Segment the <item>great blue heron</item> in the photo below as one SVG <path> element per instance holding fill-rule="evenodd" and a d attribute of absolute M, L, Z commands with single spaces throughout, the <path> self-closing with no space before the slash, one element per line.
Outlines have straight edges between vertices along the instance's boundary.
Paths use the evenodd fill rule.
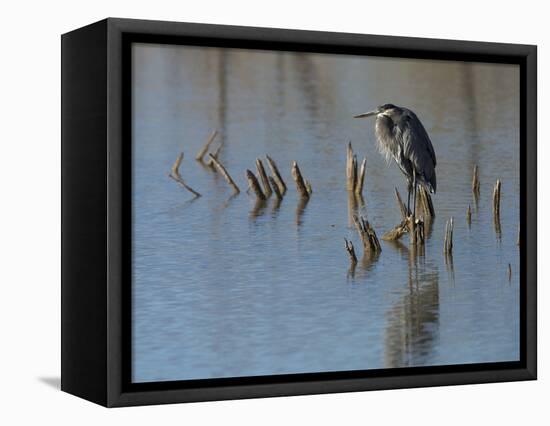
<path fill-rule="evenodd" d="M 354 116 L 357 118 L 376 116 L 375 133 L 380 152 L 385 156 L 387 161 L 393 158 L 407 179 L 408 191 L 407 208 L 410 212 L 410 202 L 411 192 L 414 192 L 413 206 L 413 214 L 416 214 L 416 192 L 418 183 L 431 193 L 436 193 L 436 155 L 429 137 L 424 127 L 414 112 L 409 109 L 391 104 L 385 104 L 372 111 Z"/>

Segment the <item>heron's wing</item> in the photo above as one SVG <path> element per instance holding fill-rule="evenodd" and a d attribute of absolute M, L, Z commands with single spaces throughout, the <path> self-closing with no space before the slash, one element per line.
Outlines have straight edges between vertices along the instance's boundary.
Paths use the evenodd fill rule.
<path fill-rule="evenodd" d="M 435 170 L 436 162 L 436 158 L 434 149 L 430 139 L 423 125 L 413 113 L 403 116 L 397 126 L 396 137 L 398 138 L 403 150 L 403 156 L 410 161 L 411 161 L 418 175 L 431 185 L 435 191 L 436 187 Z"/>

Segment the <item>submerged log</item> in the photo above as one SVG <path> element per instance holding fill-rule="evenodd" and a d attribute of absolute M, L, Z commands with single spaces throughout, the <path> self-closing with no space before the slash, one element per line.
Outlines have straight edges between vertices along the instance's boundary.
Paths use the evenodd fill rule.
<path fill-rule="evenodd" d="M 199 151 L 196 156 L 196 160 L 202 162 L 203 158 L 206 154 L 209 148 L 209 147 L 216 137 L 218 133 L 215 129 L 210 135 L 209 137 L 203 146 Z"/>
<path fill-rule="evenodd" d="M 256 167 L 262 183 L 264 192 L 266 197 L 270 197 L 272 193 L 272 191 L 270 183 L 261 159 L 257 158 L 256 161 Z"/>
<path fill-rule="evenodd" d="M 233 180 L 225 168 L 218 159 L 214 158 L 213 154 L 208 154 L 215 166 L 218 171 L 225 179 L 233 189 L 236 194 L 240 193 L 240 189 L 239 188 Z"/>
<path fill-rule="evenodd" d="M 297 191 L 302 198 L 309 198 L 310 192 L 307 187 L 300 170 L 298 165 L 295 160 L 292 165 L 292 171 L 291 169 L 292 176 L 296 184 Z M 311 186 L 309 185 L 309 186 L 311 190 Z"/>
<path fill-rule="evenodd" d="M 186 184 L 180 174 L 179 169 L 184 156 L 183 152 L 181 152 L 176 159 L 175 163 L 174 163 L 168 176 L 179 184 L 187 190 L 195 195 L 195 197 L 199 197 L 202 195 Z"/>
<path fill-rule="evenodd" d="M 247 169 L 246 171 L 246 175 L 249 185 L 249 186 L 254 192 L 257 198 L 258 199 L 264 201 L 266 200 L 266 196 L 265 196 L 255 175 L 251 171 Z"/>
<path fill-rule="evenodd" d="M 281 176 L 277 166 L 275 162 L 270 156 L 266 155 L 267 162 L 272 174 L 273 178 L 275 181 L 281 195 L 284 195 L 287 189 L 286 183 L 284 181 Z"/>

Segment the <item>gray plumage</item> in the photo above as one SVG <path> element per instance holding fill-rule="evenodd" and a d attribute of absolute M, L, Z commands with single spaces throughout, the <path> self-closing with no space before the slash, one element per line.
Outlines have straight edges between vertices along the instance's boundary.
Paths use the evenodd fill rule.
<path fill-rule="evenodd" d="M 424 127 L 414 112 L 408 109 L 390 104 L 386 104 L 379 107 L 374 111 L 358 115 L 356 119 L 376 115 L 375 133 L 379 149 L 389 162 L 392 157 L 406 177 L 410 189 L 416 179 L 416 184 L 421 184 L 432 193 L 436 193 L 437 185 L 435 169 L 437 161 L 434 149 L 430 139 Z"/>

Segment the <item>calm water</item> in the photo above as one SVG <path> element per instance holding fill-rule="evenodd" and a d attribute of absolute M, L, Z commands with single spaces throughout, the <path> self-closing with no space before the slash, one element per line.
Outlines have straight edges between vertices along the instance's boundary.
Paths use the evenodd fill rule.
<path fill-rule="evenodd" d="M 308 54 L 136 45 L 133 52 L 133 380 L 138 382 L 519 360 L 519 254 L 516 240 L 519 221 L 519 69 L 514 66 Z M 358 236 L 350 224 L 345 179 L 346 143 L 351 140 L 358 157 L 368 156 L 363 206 L 357 206 L 367 216 L 380 236 L 401 220 L 392 191 L 396 185 L 404 196 L 404 179 L 394 164 L 387 165 L 377 151 L 374 136 L 374 120 L 353 120 L 351 116 L 388 102 L 412 108 L 426 126 L 437 153 L 438 193 L 433 197 L 436 214 L 422 257 L 409 251 L 407 235 L 399 244 L 383 242 L 379 258 L 360 260 L 353 274 L 343 244 L 346 237 L 360 247 Z M 260 207 L 246 191 L 245 171 L 267 153 L 276 160 L 290 189 L 280 206 L 272 200 Z M 214 145 L 224 142 L 220 158 L 243 191 L 236 198 L 222 177 L 193 160 L 209 133 L 216 127 L 221 134 Z M 299 203 L 290 173 L 291 161 L 296 160 L 315 191 L 306 206 Z M 186 152 L 180 171 L 186 182 L 204 195 L 196 200 L 166 176 L 178 153 Z M 445 222 L 450 216 L 456 217 L 453 265 L 446 264 L 442 250 Z M 492 187 L 497 178 L 502 178 L 501 236 L 494 231 L 491 207 Z M 480 164 L 481 196 L 476 208 L 470 188 L 473 164 Z M 473 211 L 471 228 L 466 224 L 465 213 L 470 203 Z M 513 271 L 508 279 L 508 263 Z"/>

